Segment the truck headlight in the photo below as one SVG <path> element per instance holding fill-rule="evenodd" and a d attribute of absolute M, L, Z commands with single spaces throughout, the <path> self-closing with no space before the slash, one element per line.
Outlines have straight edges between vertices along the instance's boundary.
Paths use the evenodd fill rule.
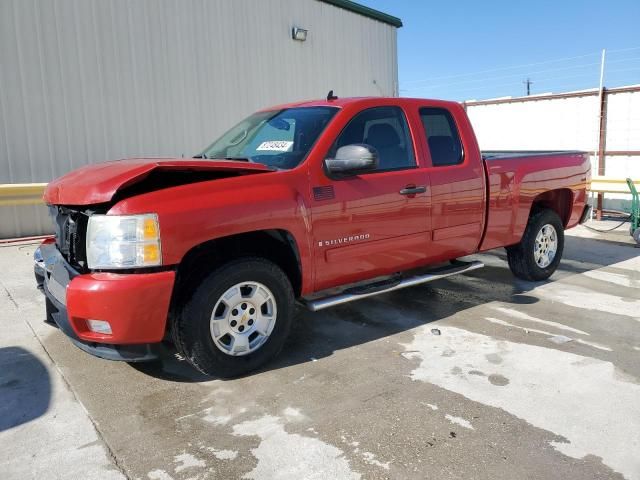
<path fill-rule="evenodd" d="M 87 264 L 90 269 L 120 269 L 158 266 L 162 264 L 160 235 L 157 214 L 125 215 L 96 215 L 89 216 L 86 242 Z"/>

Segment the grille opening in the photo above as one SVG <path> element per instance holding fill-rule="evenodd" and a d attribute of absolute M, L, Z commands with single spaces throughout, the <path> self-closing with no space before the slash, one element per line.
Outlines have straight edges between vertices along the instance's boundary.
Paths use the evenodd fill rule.
<path fill-rule="evenodd" d="M 86 271 L 86 247 L 85 243 L 88 220 L 87 215 L 82 210 L 60 206 L 49 206 L 49 212 L 54 224 L 56 246 L 65 259 L 75 268 L 80 271 Z"/>

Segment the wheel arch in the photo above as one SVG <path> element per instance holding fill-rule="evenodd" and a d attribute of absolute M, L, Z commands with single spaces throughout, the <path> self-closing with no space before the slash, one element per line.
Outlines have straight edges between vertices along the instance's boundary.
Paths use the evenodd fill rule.
<path fill-rule="evenodd" d="M 177 268 L 176 277 L 172 301 L 172 310 L 185 301 L 185 296 L 189 294 L 211 270 L 233 259 L 244 257 L 260 257 L 271 261 L 280 267 L 290 280 L 295 296 L 300 296 L 302 288 L 302 266 L 299 248 L 294 236 L 289 231 L 280 229 L 271 229 L 239 233 L 206 241 L 191 248 L 183 257 Z"/>
<path fill-rule="evenodd" d="M 532 202 L 529 216 L 534 214 L 543 209 L 549 209 L 554 211 L 560 218 L 564 227 L 566 228 L 570 219 L 573 201 L 573 192 L 567 188 L 561 188 L 547 191 L 540 194 L 535 197 Z"/>

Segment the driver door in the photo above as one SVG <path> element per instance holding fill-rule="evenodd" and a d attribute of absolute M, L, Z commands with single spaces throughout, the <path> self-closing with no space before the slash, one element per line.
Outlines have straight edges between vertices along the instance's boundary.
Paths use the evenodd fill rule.
<path fill-rule="evenodd" d="M 378 151 L 379 165 L 377 170 L 346 178 L 329 178 L 326 174 L 319 176 L 326 181 L 312 187 L 312 218 L 313 248 L 315 259 L 315 291 L 416 267 L 425 262 L 430 235 L 430 211 L 429 180 L 427 171 L 419 165 L 410 130 L 404 111 L 399 106 L 384 106 L 362 110 L 353 117 L 338 136 L 328 155 L 332 158 L 339 147 L 351 144 L 364 143 L 372 146 Z"/>

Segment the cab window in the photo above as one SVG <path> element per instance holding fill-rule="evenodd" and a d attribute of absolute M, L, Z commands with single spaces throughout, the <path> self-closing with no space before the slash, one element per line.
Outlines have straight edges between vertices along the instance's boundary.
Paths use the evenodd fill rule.
<path fill-rule="evenodd" d="M 462 145 L 458 131 L 452 116 L 448 110 L 441 108 L 425 108 L 419 110 L 420 115 L 432 161 L 433 167 L 455 165 L 463 163 L 463 152 Z"/>
<path fill-rule="evenodd" d="M 330 156 L 334 156 L 338 148 L 352 144 L 367 144 L 377 149 L 379 160 L 379 166 L 377 171 L 395 170 L 415 167 L 416 163 L 413 147 L 406 119 L 402 109 L 398 107 L 388 106 L 390 107 L 376 107 L 365 110 L 355 115 L 339 135 L 330 152 Z"/>

